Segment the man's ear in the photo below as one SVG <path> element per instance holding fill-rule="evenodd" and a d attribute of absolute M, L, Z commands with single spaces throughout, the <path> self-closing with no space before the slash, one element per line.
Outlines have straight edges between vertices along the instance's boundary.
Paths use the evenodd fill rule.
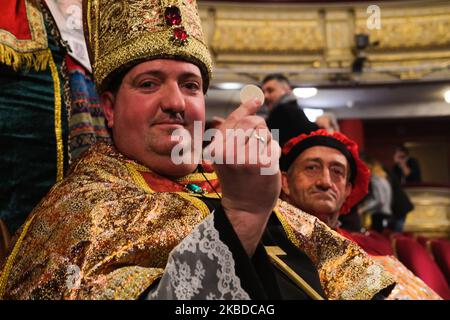
<path fill-rule="evenodd" d="M 101 94 L 100 99 L 101 106 L 102 106 L 105 117 L 106 118 L 108 127 L 111 128 L 114 126 L 114 109 L 115 97 L 113 93 L 109 91 L 106 91 Z"/>
<path fill-rule="evenodd" d="M 285 195 L 288 196 L 290 195 L 290 193 L 288 181 L 289 178 L 287 172 L 282 171 L 281 174 L 282 190 Z"/>

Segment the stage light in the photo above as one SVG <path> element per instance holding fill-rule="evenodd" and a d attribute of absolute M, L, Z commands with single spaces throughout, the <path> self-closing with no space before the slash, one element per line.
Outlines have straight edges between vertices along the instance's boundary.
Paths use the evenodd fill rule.
<path fill-rule="evenodd" d="M 318 92 L 317 88 L 311 87 L 307 88 L 297 88 L 293 89 L 293 94 L 299 98 L 305 98 L 303 99 L 309 98 L 315 96 Z"/>
<path fill-rule="evenodd" d="M 242 83 L 234 82 L 222 82 L 224 83 L 219 83 L 215 85 L 216 88 L 224 90 L 238 90 L 242 88 L 243 86 L 243 84 Z"/>
<path fill-rule="evenodd" d="M 311 122 L 315 122 L 317 118 L 317 117 L 321 116 L 324 112 L 324 110 L 322 109 L 304 108 L 303 109 L 303 110 L 306 116 Z"/>
<path fill-rule="evenodd" d="M 450 104 L 450 90 L 447 90 L 444 94 L 444 98 L 446 102 Z"/>

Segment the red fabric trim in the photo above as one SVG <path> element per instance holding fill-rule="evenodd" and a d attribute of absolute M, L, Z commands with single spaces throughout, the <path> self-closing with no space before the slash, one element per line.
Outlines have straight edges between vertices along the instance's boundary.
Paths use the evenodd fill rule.
<path fill-rule="evenodd" d="M 15 36 L 19 40 L 31 40 L 32 37 L 26 10 L 25 0 L 9 0 L 5 1 L 2 1 L 0 13 L 0 29 L 5 30 L 9 32 Z"/>
<path fill-rule="evenodd" d="M 358 244 L 358 242 L 353 238 L 351 233 L 344 229 L 338 227 L 335 231 L 341 235 L 349 240 L 350 240 L 356 244 Z"/>
<path fill-rule="evenodd" d="M 67 67 L 69 72 L 76 70 L 80 71 L 81 72 L 86 75 L 91 73 L 85 69 L 85 68 L 69 55 L 67 53 L 65 57 Z"/>
<path fill-rule="evenodd" d="M 347 198 L 340 210 L 340 214 L 347 214 L 353 206 L 363 199 L 368 192 L 368 189 L 370 177 L 370 170 L 359 157 L 358 145 L 343 134 L 338 132 L 330 133 L 324 129 L 319 129 L 319 130 L 306 134 L 302 134 L 289 140 L 284 146 L 282 150 L 283 154 L 287 155 L 292 149 L 296 145 L 307 138 L 314 136 L 325 136 L 333 138 L 345 145 L 354 158 L 356 166 L 356 175 L 355 182 L 352 188 L 352 192 Z"/>

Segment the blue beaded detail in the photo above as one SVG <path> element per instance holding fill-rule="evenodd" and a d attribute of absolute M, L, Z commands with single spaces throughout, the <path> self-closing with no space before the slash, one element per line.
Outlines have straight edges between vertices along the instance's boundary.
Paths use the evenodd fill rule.
<path fill-rule="evenodd" d="M 197 185 L 192 183 L 190 183 L 186 185 L 186 189 L 191 193 L 198 194 L 205 194 L 206 192 L 207 191 L 203 189 Z"/>

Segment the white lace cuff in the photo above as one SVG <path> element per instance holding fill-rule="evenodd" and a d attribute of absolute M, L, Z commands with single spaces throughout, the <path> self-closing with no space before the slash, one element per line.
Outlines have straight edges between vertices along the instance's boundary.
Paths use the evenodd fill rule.
<path fill-rule="evenodd" d="M 242 288 L 240 280 L 236 274 L 235 265 L 231 251 L 219 237 L 219 232 L 214 225 L 214 213 L 212 213 L 201 223 L 176 247 L 172 251 L 169 257 L 163 277 L 161 279 L 157 288 L 146 297 L 149 299 L 178 299 L 182 300 L 199 299 L 250 299 L 249 294 Z"/>

